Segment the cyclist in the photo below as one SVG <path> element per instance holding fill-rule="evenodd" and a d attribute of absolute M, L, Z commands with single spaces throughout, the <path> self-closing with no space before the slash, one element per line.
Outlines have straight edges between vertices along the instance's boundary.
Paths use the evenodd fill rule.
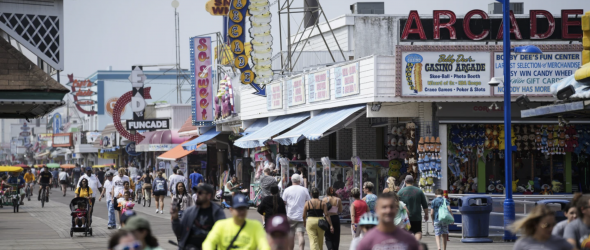
<path fill-rule="evenodd" d="M 49 188 L 51 188 L 52 180 L 52 175 L 49 171 L 46 165 L 43 165 L 43 170 L 39 175 L 39 182 L 40 186 L 39 190 L 38 199 L 40 201 L 42 189 L 46 189 L 46 201 L 44 202 L 49 202 Z"/>
<path fill-rule="evenodd" d="M 29 193 L 28 195 L 32 196 L 33 194 L 32 189 L 33 191 L 34 187 L 35 176 L 32 172 L 30 168 L 24 175 L 24 179 L 26 183 L 26 187 L 27 185 L 30 189 Z"/>

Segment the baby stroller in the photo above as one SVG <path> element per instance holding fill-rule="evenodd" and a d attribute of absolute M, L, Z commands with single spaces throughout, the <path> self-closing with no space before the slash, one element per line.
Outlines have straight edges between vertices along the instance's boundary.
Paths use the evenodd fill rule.
<path fill-rule="evenodd" d="M 71 200 L 70 204 L 71 216 L 72 214 L 71 223 L 70 235 L 72 238 L 74 232 L 84 233 L 84 236 L 92 235 L 92 230 L 91 226 L 92 220 L 91 211 L 89 211 L 91 207 L 89 203 L 87 198 L 78 197 Z M 86 222 L 84 227 L 81 225 L 77 225 L 80 227 L 76 227 L 75 223 L 75 219 L 77 216 L 78 211 L 75 210 L 79 208 L 80 202 L 87 212 L 84 217 Z"/>

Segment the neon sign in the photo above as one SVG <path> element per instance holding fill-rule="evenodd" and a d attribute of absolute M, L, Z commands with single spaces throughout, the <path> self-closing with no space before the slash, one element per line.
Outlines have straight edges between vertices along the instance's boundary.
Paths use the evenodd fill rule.
<path fill-rule="evenodd" d="M 214 118 L 212 98 L 212 66 L 211 37 L 193 37 L 190 39 L 191 55 L 191 63 L 192 97 L 192 109 L 193 125 L 205 126 L 212 124 Z"/>

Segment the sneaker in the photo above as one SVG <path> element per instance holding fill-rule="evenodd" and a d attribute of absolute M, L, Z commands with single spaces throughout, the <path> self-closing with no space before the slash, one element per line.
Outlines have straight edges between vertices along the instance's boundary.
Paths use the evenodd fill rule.
<path fill-rule="evenodd" d="M 85 223 L 83 226 L 82 224 L 82 228 L 85 228 L 86 227 Z"/>
<path fill-rule="evenodd" d="M 163 211 L 160 211 L 160 214 L 163 214 Z"/>
<path fill-rule="evenodd" d="M 117 229 L 121 229 L 121 225 L 120 227 L 119 225 Z"/>
<path fill-rule="evenodd" d="M 79 228 L 79 226 L 77 225 L 75 225 L 75 228 Z"/>
<path fill-rule="evenodd" d="M 159 211 L 159 209 L 156 209 L 156 213 L 160 212 Z"/>

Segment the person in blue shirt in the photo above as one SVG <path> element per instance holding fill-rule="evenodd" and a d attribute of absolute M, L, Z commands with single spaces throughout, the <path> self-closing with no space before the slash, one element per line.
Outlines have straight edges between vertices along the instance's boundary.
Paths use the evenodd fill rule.
<path fill-rule="evenodd" d="M 200 166 L 198 166 L 193 169 L 194 172 L 189 175 L 189 177 L 191 189 L 192 191 L 192 188 L 197 186 L 200 183 L 204 183 L 205 181 L 203 177 L 199 172 L 199 170 Z"/>
<path fill-rule="evenodd" d="M 450 225 L 439 222 L 438 214 L 439 208 L 444 206 L 445 199 L 443 196 L 443 190 L 438 188 L 435 192 L 436 198 L 432 201 L 431 206 L 431 216 L 433 219 L 433 224 L 435 233 L 435 237 L 437 248 L 442 250 L 446 250 L 447 242 L 449 233 L 448 226 Z M 447 201 L 446 205 L 449 212 L 452 216 L 452 211 L 448 201 Z M 440 240 L 438 239 L 440 235 Z"/>
<path fill-rule="evenodd" d="M 141 202 L 140 198 L 142 193 L 142 187 L 144 183 L 141 176 L 137 176 L 136 178 L 135 185 L 135 193 L 136 203 L 141 204 Z"/>
<path fill-rule="evenodd" d="M 7 181 L 10 185 L 17 185 L 17 193 L 21 193 L 21 188 L 24 187 L 25 183 L 25 181 L 23 177 L 18 174 L 20 173 L 12 172 L 10 175 L 10 176 Z M 24 201 L 23 203 L 24 197 L 24 192 L 20 195 L 21 197 L 20 205 L 24 205 Z"/>

